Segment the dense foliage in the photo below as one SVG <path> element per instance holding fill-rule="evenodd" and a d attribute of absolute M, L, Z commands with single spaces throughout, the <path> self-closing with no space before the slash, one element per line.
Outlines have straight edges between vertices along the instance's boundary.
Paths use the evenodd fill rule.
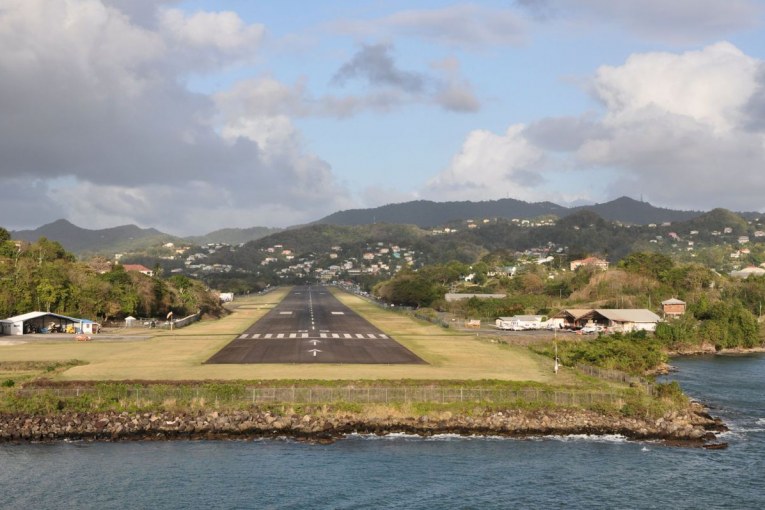
<path fill-rule="evenodd" d="M 632 374 L 641 375 L 656 368 L 667 359 L 660 342 L 654 339 L 649 339 L 644 331 L 624 335 L 618 334 L 606 336 L 602 335 L 591 341 L 562 341 L 557 343 L 557 351 L 561 363 L 566 366 L 575 366 L 581 364 L 613 370 L 618 370 Z M 553 346 L 549 345 L 536 350 L 546 355 L 553 356 Z"/>
<path fill-rule="evenodd" d="M 38 310 L 82 317 L 101 321 L 133 315 L 149 317 L 163 316 L 171 311 L 179 315 L 200 312 L 217 314 L 221 311 L 219 302 L 200 282 L 181 276 L 174 276 L 167 280 L 157 277 L 150 277 L 137 272 L 127 272 L 119 265 L 104 265 L 102 260 L 95 260 L 90 263 L 79 262 L 58 243 L 41 237 L 36 243 L 17 245 L 0 232 L 0 316 L 8 317 Z"/>

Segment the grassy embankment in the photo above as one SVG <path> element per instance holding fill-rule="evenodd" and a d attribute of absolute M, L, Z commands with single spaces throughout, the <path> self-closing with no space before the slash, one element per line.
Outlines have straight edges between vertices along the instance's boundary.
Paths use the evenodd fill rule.
<path fill-rule="evenodd" d="M 578 404 L 616 412 L 622 411 L 656 414 L 668 406 L 682 405 L 674 393 L 662 403 L 645 395 L 639 390 L 581 375 L 567 368 L 554 375 L 550 360 L 523 347 L 506 345 L 469 333 L 456 332 L 384 310 L 355 296 L 336 292 L 339 299 L 426 361 L 428 365 L 259 364 L 255 365 L 203 365 L 205 361 L 262 316 L 285 296 L 287 289 L 280 289 L 269 294 L 238 300 L 229 316 L 213 321 L 204 321 L 173 332 L 156 332 L 148 339 L 131 339 L 137 331 L 123 330 L 124 338 L 117 340 L 102 340 L 97 336 L 93 342 L 49 341 L 40 336 L 25 344 L 0 346 L 0 385 L 12 380 L 15 388 L 42 377 L 62 384 L 88 381 L 97 385 L 98 391 L 86 397 L 61 399 L 52 394 L 17 399 L 12 388 L 5 392 L 0 410 L 53 410 L 61 408 L 87 410 L 184 407 L 188 409 L 250 405 L 242 395 L 254 386 L 266 387 L 421 386 L 449 388 L 498 388 L 510 391 L 535 390 L 537 397 L 532 400 L 522 398 L 493 403 L 483 402 L 481 408 L 491 405 L 527 407 L 556 405 L 555 391 L 571 394 L 611 393 L 618 396 L 612 404 L 588 403 L 584 396 Z M 430 409 L 448 409 L 473 413 L 476 401 L 438 404 L 387 404 L 382 407 L 403 412 L 425 412 Z M 137 393 L 127 381 L 142 381 L 143 386 L 152 381 L 165 384 L 176 381 L 173 392 Z M 334 407 L 377 409 L 381 404 L 334 403 Z M 149 335 L 149 330 L 139 329 L 139 335 Z M 293 403 L 280 409 L 293 408 Z"/>

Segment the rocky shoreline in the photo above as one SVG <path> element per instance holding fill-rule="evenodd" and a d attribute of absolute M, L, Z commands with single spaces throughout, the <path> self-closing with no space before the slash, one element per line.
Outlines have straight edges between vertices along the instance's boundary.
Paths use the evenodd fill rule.
<path fill-rule="evenodd" d="M 383 435 L 398 433 L 426 436 L 441 434 L 454 434 L 468 436 L 501 436 L 517 438 L 558 435 L 621 435 L 629 439 L 663 441 L 669 445 L 715 448 L 724 447 L 725 443 L 716 443 L 715 432 L 728 430 L 721 421 L 708 415 L 700 405 L 696 405 L 687 413 L 673 412 L 655 420 L 606 415 L 584 409 L 522 410 L 513 409 L 487 412 L 480 416 L 453 415 L 447 412 L 423 416 L 372 416 L 322 409 L 294 414 L 281 415 L 255 408 L 246 411 L 150 412 L 53 413 L 48 415 L 0 414 L 0 443 L 74 440 L 101 441 L 194 439 L 247 439 L 267 437 L 287 437 L 321 443 L 329 443 L 351 434 L 368 434 Z"/>

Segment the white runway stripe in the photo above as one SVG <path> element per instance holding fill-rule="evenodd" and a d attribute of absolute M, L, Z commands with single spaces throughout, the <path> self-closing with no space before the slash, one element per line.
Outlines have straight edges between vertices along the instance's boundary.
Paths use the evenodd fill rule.
<path fill-rule="evenodd" d="M 296 338 L 297 336 L 297 334 L 295 333 L 290 333 L 289 336 L 289 338 Z"/>
<path fill-rule="evenodd" d="M 327 334 L 325 333 L 320 333 L 320 338 L 327 338 Z"/>
<path fill-rule="evenodd" d="M 246 339 L 248 336 L 248 334 L 244 334 L 240 335 L 239 339 Z"/>
<path fill-rule="evenodd" d="M 309 334 L 308 336 L 308 333 L 302 333 L 302 336 L 300 337 L 304 338 L 308 338 Z"/>
<path fill-rule="evenodd" d="M 332 336 L 332 338 L 339 338 L 339 334 L 335 333 L 333 333 Z"/>
<path fill-rule="evenodd" d="M 255 333 L 257 334 L 253 334 L 252 337 L 254 339 L 260 338 L 261 334 L 259 333 Z"/>
<path fill-rule="evenodd" d="M 352 338 L 351 334 L 345 333 L 344 336 L 344 338 Z"/>
<path fill-rule="evenodd" d="M 374 334 L 368 334 L 367 336 L 372 339 L 375 339 L 377 336 Z"/>
<path fill-rule="evenodd" d="M 277 338 L 284 338 L 285 334 L 284 336 L 284 333 L 279 333 L 278 335 L 277 333 Z"/>
<path fill-rule="evenodd" d="M 356 339 L 357 338 L 363 339 L 364 337 L 364 335 L 363 334 L 357 333 L 356 335 Z"/>
<path fill-rule="evenodd" d="M 272 334 L 268 333 L 269 334 L 265 334 L 264 338 L 269 339 L 267 338 L 272 338 Z"/>

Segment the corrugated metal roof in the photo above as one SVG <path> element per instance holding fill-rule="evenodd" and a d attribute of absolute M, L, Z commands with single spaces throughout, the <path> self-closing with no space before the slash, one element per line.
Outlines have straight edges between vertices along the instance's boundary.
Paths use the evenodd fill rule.
<path fill-rule="evenodd" d="M 24 321 L 38 318 L 47 316 L 51 316 L 62 319 L 68 320 L 74 322 L 93 322 L 88 320 L 75 318 L 49 312 L 34 311 L 23 314 L 6 319 L 7 321 L 14 322 Z"/>
<path fill-rule="evenodd" d="M 597 309 L 596 312 L 610 320 L 617 322 L 655 323 L 661 320 L 659 316 L 647 309 Z"/>
<path fill-rule="evenodd" d="M 592 311 L 592 309 L 564 309 L 559 312 L 552 317 L 555 318 L 564 318 L 565 315 L 569 315 L 576 319 Z"/>

